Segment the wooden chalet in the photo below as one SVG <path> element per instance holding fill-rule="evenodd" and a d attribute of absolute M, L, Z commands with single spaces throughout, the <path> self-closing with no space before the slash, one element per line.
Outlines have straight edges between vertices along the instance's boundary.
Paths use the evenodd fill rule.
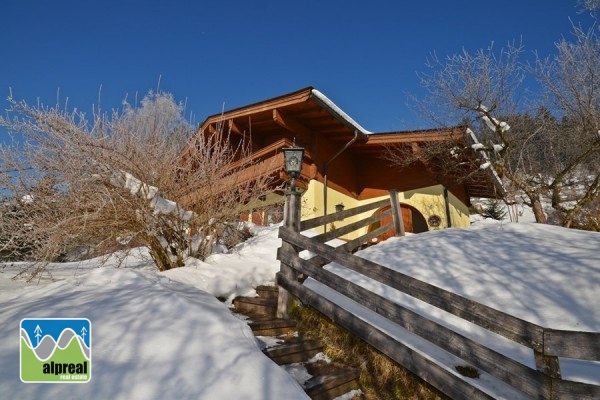
<path fill-rule="evenodd" d="M 471 197 L 496 197 L 500 183 L 489 171 L 475 169 L 464 173 L 469 179 L 461 180 L 442 174 L 426 162 L 415 162 L 405 168 L 394 168 L 382 156 L 390 145 L 406 146 L 414 151 L 427 143 L 444 141 L 469 144 L 466 127 L 401 132 L 372 133 L 362 127 L 318 90 L 308 87 L 294 92 L 210 116 L 200 125 L 198 135 L 210 135 L 221 129 L 229 132 L 228 138 L 236 144 L 242 141 L 250 146 L 254 163 L 243 171 L 243 180 L 249 180 L 262 173 L 273 177 L 273 194 L 262 199 L 263 204 L 253 204 L 254 210 L 266 209 L 269 204 L 281 203 L 284 185 L 290 180 L 284 172 L 282 149 L 293 145 L 306 148 L 301 177 L 295 182 L 302 191 L 302 215 L 307 218 L 331 213 L 342 206 L 348 208 L 375 201 L 388 194 L 391 188 L 399 192 L 406 232 L 419 232 L 451 226 L 465 226 L 469 224 L 469 207 Z M 269 219 L 259 212 L 253 215 L 259 219 Z M 339 224 L 353 222 L 349 220 Z"/>

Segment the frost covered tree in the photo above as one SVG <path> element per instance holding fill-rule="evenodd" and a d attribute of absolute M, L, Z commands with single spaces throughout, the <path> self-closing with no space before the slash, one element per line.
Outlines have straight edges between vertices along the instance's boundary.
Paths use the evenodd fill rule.
<path fill-rule="evenodd" d="M 498 50 L 491 46 L 473 53 L 466 51 L 443 58 L 433 55 L 427 64 L 428 72 L 421 75 L 421 83 L 427 93 L 426 98 L 418 101 L 418 107 L 442 125 L 461 123 L 467 124 L 480 143 L 473 149 L 486 155 L 489 162 L 480 162 L 482 168 L 492 168 L 504 177 L 515 192 L 523 193 L 525 203 L 532 207 L 537 222 L 546 223 L 547 217 L 541 201 L 546 200 L 551 204 L 560 223 L 566 226 L 586 224 L 579 220 L 599 198 L 600 160 L 600 45 L 597 28 L 593 27 L 587 30 L 575 25 L 571 37 L 562 39 L 556 43 L 556 54 L 545 59 L 537 54 L 532 64 L 523 61 L 523 45 L 512 43 Z M 536 80 L 541 90 L 528 91 L 524 84 Z M 435 150 L 429 157 L 436 157 Z"/>
<path fill-rule="evenodd" d="M 578 0 L 577 5 L 581 8 L 581 12 L 589 12 L 593 14 L 600 10 L 600 0 Z"/>
<path fill-rule="evenodd" d="M 121 110 L 105 113 L 97 111 L 88 119 L 84 113 L 59 106 L 30 105 L 10 97 L 7 117 L 0 117 L 0 124 L 18 137 L 14 144 L 0 148 L 0 188 L 13 212 L 10 218 L 2 218 L 0 250 L 4 258 L 23 256 L 18 244 L 24 241 L 31 244 L 25 259 L 39 262 L 37 270 L 42 270 L 45 262 L 56 260 L 73 249 L 89 244 L 109 248 L 116 243 L 129 243 L 147 246 L 159 269 L 164 270 L 183 265 L 184 256 L 190 255 L 203 258 L 224 224 L 235 220 L 246 201 L 263 194 L 266 188 L 266 177 L 238 183 L 235 174 L 247 164 L 242 161 L 231 167 L 231 162 L 242 160 L 249 154 L 243 144 L 233 148 L 222 130 L 214 134 L 195 138 L 193 146 L 189 145 L 194 129 L 185 121 L 183 105 L 176 102 L 171 94 L 150 92 L 138 105 L 124 102 Z M 181 200 L 192 195 L 198 200 L 182 205 Z"/>

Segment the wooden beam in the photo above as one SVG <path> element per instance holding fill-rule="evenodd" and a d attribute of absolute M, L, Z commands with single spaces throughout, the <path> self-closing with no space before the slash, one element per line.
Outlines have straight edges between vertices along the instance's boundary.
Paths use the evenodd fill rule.
<path fill-rule="evenodd" d="M 210 116 L 206 120 L 202 125 L 214 123 L 223 119 L 224 118 L 234 118 L 251 115 L 267 111 L 276 108 L 284 107 L 305 102 L 312 96 L 312 87 L 308 87 L 298 91 L 281 96 L 256 103 L 236 109 Z"/>
<path fill-rule="evenodd" d="M 414 143 L 411 143 L 411 149 L 414 155 L 415 154 L 418 157 L 416 158 L 422 159 L 421 154 L 421 149 L 420 145 L 416 142 L 412 142 Z"/>
<path fill-rule="evenodd" d="M 227 122 L 230 131 L 243 138 L 245 143 L 249 144 L 251 147 L 250 149 L 253 153 L 261 148 L 262 144 L 251 135 L 249 129 L 243 124 L 239 122 L 234 121 L 233 119 L 229 119 Z"/>
<path fill-rule="evenodd" d="M 424 142 L 431 142 L 448 141 L 453 142 L 457 141 L 462 142 L 464 141 L 465 129 L 464 127 L 455 127 L 451 128 L 434 129 L 418 131 L 406 131 L 390 133 L 382 133 L 375 135 L 369 135 L 367 145 L 403 143 Z"/>
<path fill-rule="evenodd" d="M 375 202 L 364 204 L 364 205 L 347 210 L 344 211 L 337 216 L 334 214 L 330 214 L 326 216 L 317 217 L 312 219 L 302 221 L 300 230 L 303 231 L 327 224 L 335 221 L 340 216 L 344 218 L 352 217 L 357 215 L 363 213 L 383 207 L 389 204 L 389 199 L 386 198 Z M 380 214 L 380 218 L 385 215 Z"/>
<path fill-rule="evenodd" d="M 596 361 L 600 361 L 600 332 L 585 332 L 565 331 L 550 329 L 544 329 L 544 354 L 554 356 Z"/>
<path fill-rule="evenodd" d="M 311 130 L 304 125 L 293 118 L 284 114 L 278 109 L 273 109 L 273 119 L 275 123 L 292 133 L 293 133 L 296 138 L 300 140 L 305 147 L 312 148 L 312 142 L 313 134 Z"/>
<path fill-rule="evenodd" d="M 390 202 L 392 213 L 394 229 L 396 236 L 405 236 L 404 221 L 403 223 L 402 213 L 401 209 L 397 190 L 393 189 L 390 192 Z"/>
<path fill-rule="evenodd" d="M 228 122 L 229 130 L 241 136 L 246 137 L 245 129 L 241 128 L 238 124 L 235 123 L 233 119 L 229 119 Z"/>

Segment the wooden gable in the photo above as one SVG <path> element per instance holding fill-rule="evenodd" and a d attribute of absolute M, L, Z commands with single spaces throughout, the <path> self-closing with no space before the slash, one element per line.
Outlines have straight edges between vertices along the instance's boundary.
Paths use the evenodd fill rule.
<path fill-rule="evenodd" d="M 243 171 L 244 181 L 260 174 L 272 175 L 280 185 L 287 181 L 283 168 L 281 149 L 293 145 L 305 147 L 305 157 L 301 177 L 298 181 L 299 186 L 305 186 L 312 178 L 322 182 L 327 179 L 328 186 L 340 192 L 358 199 L 366 199 L 378 196 L 392 188 L 402 191 L 440 184 L 444 185 L 468 205 L 468 197 L 496 197 L 493 179 L 483 171 L 472 173 L 468 181 L 454 184 L 451 177 L 440 178 L 430 166 L 418 163 L 402 169 L 392 167 L 383 157 L 386 147 L 395 144 L 414 146 L 433 141 L 464 140 L 466 129 L 462 127 L 406 132 L 392 132 L 373 134 L 365 130 L 319 92 L 309 86 L 298 91 L 210 116 L 199 127 L 198 135 L 209 135 L 220 130 L 236 145 L 243 142 L 251 148 L 253 160 L 258 162 Z"/>

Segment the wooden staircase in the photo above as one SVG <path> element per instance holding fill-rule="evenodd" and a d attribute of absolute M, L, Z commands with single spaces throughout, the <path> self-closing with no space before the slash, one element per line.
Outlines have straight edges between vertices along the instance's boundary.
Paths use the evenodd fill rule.
<path fill-rule="evenodd" d="M 233 300 L 233 311 L 246 317 L 249 325 L 255 336 L 277 338 L 278 344 L 264 349 L 263 353 L 279 365 L 301 364 L 305 367 L 307 372 L 312 377 L 299 383 L 312 400 L 330 400 L 349 392 L 354 389 L 358 389 L 359 370 L 350 368 L 343 365 L 314 359 L 323 350 L 323 346 L 318 340 L 302 338 L 296 335 L 296 322 L 288 319 L 279 319 L 275 317 L 277 305 L 278 289 L 274 286 L 260 286 L 255 289 L 259 297 L 239 297 Z"/>

